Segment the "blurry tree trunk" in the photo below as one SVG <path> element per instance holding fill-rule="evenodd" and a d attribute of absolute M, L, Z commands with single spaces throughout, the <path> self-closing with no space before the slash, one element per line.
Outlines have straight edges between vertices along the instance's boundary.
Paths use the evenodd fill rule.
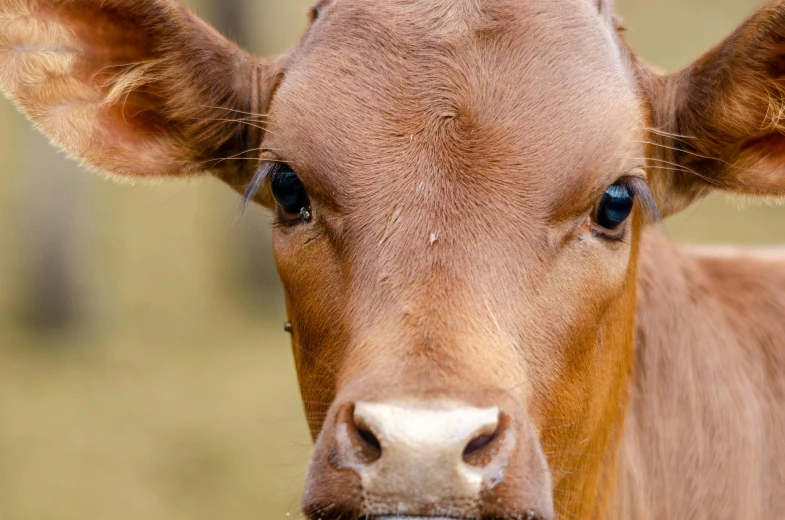
<path fill-rule="evenodd" d="M 75 212 L 82 189 L 78 166 L 51 147 L 44 137 L 30 129 L 24 131 L 20 179 L 22 179 L 20 200 L 24 200 L 24 214 L 19 215 L 19 225 L 21 230 L 23 258 L 27 259 L 23 267 L 23 289 L 21 307 L 24 319 L 30 327 L 36 330 L 57 332 L 70 328 L 76 318 L 77 298 L 74 290 L 73 261 L 75 226 Z"/>
<path fill-rule="evenodd" d="M 230 39 L 245 49 L 249 49 L 251 44 L 249 35 L 246 29 L 244 22 L 248 15 L 247 8 L 248 0 L 218 0 L 213 7 L 213 22 L 217 29 Z"/>
<path fill-rule="evenodd" d="M 237 275 L 237 284 L 242 298 L 263 306 L 278 305 L 279 283 L 272 256 L 271 227 L 258 211 L 249 208 L 238 222 L 235 237 L 237 254 L 232 255 Z M 212 22 L 219 31 L 243 48 L 252 52 L 258 51 L 248 21 L 255 15 L 250 0 L 214 0 L 212 7 Z"/>

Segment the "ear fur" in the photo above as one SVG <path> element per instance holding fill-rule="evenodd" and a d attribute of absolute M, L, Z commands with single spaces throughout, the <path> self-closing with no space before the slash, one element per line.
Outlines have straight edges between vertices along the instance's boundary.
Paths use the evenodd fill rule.
<path fill-rule="evenodd" d="M 613 0 L 592 0 L 594 3 L 599 14 L 608 22 L 613 26 L 614 25 L 613 4 Z"/>
<path fill-rule="evenodd" d="M 594 0 L 595 3 L 599 12 L 603 14 L 611 14 L 613 9 L 613 5 L 612 0 Z"/>
<path fill-rule="evenodd" d="M 259 145 L 261 124 L 259 112 L 266 81 L 270 81 L 270 66 L 245 54 L 174 0 L 0 0 L 0 87 L 53 142 L 94 169 L 130 179 L 193 174 L 210 171 L 234 183 L 249 176 L 245 167 L 251 162 L 239 160 L 245 150 Z M 221 159 L 236 156 L 234 160 Z"/>
<path fill-rule="evenodd" d="M 769 3 L 752 16 L 724 41 L 681 72 L 670 75 L 660 75 L 638 63 L 642 89 L 651 103 L 652 159 L 650 178 L 663 213 L 670 214 L 680 210 L 714 189 L 754 196 L 785 196 L 785 2 L 780 0 Z"/>

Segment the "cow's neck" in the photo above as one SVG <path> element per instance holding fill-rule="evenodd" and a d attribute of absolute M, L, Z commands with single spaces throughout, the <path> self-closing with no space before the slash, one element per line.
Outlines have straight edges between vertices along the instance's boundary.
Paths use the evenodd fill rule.
<path fill-rule="evenodd" d="M 650 231 L 643 237 L 639 273 L 635 368 L 618 463 L 615 498 L 605 518 L 646 520 L 650 518 L 765 518 L 785 510 L 785 498 L 776 490 L 785 485 L 785 470 L 772 463 L 785 457 L 785 442 L 782 435 L 785 420 L 775 404 L 785 396 L 785 254 L 781 261 L 761 260 L 726 255 L 706 257 L 676 246 L 658 232 Z"/>

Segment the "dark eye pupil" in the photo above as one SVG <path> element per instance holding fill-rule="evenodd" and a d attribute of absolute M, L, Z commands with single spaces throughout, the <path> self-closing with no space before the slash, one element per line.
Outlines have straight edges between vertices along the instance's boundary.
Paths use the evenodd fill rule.
<path fill-rule="evenodd" d="M 626 186 L 620 184 L 616 184 L 608 188 L 601 201 L 597 212 L 596 221 L 598 225 L 606 229 L 611 230 L 618 228 L 630 215 L 632 211 L 634 203 L 634 196 Z"/>
<path fill-rule="evenodd" d="M 308 208 L 308 195 L 303 185 L 295 173 L 290 168 L 286 168 L 274 174 L 271 180 L 271 188 L 272 194 L 278 205 L 282 208 L 284 212 L 291 214 L 298 214 L 302 208 Z"/>

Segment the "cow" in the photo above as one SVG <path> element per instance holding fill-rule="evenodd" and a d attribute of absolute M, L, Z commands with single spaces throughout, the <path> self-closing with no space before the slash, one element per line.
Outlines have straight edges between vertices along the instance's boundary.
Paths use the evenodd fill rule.
<path fill-rule="evenodd" d="M 609 0 L 321 0 L 311 11 L 309 29 L 294 49 L 275 59 L 259 59 L 246 54 L 174 0 L 0 0 L 0 85 L 7 96 L 57 145 L 94 170 L 128 181 L 210 174 L 275 213 L 274 254 L 283 285 L 300 388 L 315 445 L 301 506 L 310 519 L 758 519 L 781 518 L 785 503 L 785 256 L 696 250 L 672 244 L 656 224 L 712 192 L 771 197 L 785 195 L 785 1 L 767 2 L 725 40 L 682 71 L 666 75 L 632 54 Z"/>

